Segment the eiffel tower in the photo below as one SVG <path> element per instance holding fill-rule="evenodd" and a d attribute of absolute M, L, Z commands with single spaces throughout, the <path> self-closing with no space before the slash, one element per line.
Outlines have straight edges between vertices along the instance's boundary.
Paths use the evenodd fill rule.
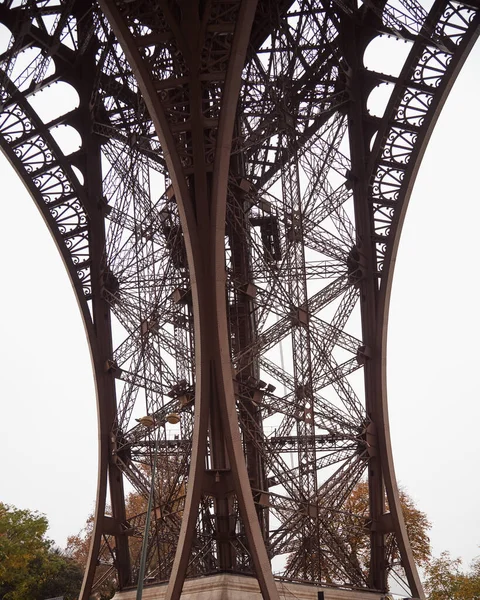
<path fill-rule="evenodd" d="M 135 587 L 150 584 L 159 598 L 218 597 L 230 589 L 230 597 L 380 599 L 400 581 L 411 598 L 425 599 L 401 510 L 389 435 L 385 371 L 387 322 L 394 263 L 408 201 L 426 145 L 452 84 L 480 31 L 479 1 L 436 0 L 427 7 L 414 0 L 41 0 L 4 0 L 0 5 L 3 44 L 0 59 L 0 144 L 43 216 L 66 266 L 85 325 L 96 383 L 100 443 L 95 521 L 81 599 L 86 600 L 107 581 L 117 583 L 117 598 L 133 598 Z M 364 55 L 380 41 L 399 44 L 384 54 L 385 72 L 369 68 Z M 377 89 L 388 90 L 386 105 L 374 113 L 369 110 Z M 143 511 L 132 514 L 127 501 L 132 490 L 143 501 Z M 365 506 L 351 500 L 360 488 L 364 490 Z"/>

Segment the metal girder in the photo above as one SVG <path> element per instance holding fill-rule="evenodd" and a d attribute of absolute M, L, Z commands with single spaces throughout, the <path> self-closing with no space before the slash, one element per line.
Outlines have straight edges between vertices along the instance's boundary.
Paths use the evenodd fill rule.
<path fill-rule="evenodd" d="M 148 413 L 158 426 L 158 461 L 147 553 L 148 581 L 170 581 L 167 597 L 178 598 L 185 578 L 226 571 L 256 575 L 264 598 L 278 597 L 269 561 L 273 560 L 280 579 L 386 592 L 392 544 L 397 544 L 412 596 L 423 598 L 399 504 L 388 431 L 385 375 L 386 325 L 394 259 L 409 196 L 426 144 L 450 88 L 479 31 L 479 7 L 474 3 L 437 0 L 428 12 L 416 1 L 327 3 L 319 0 L 175 2 L 102 0 L 97 2 L 31 0 L 17 6 L 10 2 L 0 3 L 0 20 L 13 34 L 0 59 L 0 144 L 40 209 L 62 255 L 80 305 L 92 351 L 100 425 L 99 482 L 93 541 L 81 598 L 114 575 L 120 588 L 135 585 L 146 506 L 130 515 L 123 483 L 131 486 L 142 500 L 148 497 L 155 444 L 153 434 L 134 420 Z M 382 75 L 363 66 L 363 51 L 373 38 L 384 33 L 407 40 L 411 49 L 399 76 Z M 74 86 L 80 100 L 44 118 L 33 108 L 61 82 Z M 383 117 L 370 117 L 366 101 L 373 88 L 384 81 L 394 87 Z M 369 483 L 368 514 L 354 514 L 346 508 L 353 490 L 366 474 Z M 72 126 L 82 136 L 79 149 L 67 152 L 56 139 L 58 127 Z M 366 556 L 351 550 L 354 536 L 368 540 Z M 113 515 L 105 517 L 108 486 Z"/>

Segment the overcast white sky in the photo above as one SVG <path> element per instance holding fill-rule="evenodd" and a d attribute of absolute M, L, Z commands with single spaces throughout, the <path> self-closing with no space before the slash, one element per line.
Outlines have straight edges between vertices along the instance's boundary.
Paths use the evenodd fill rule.
<path fill-rule="evenodd" d="M 397 476 L 433 522 L 431 537 L 435 554 L 447 549 L 467 562 L 480 554 L 479 468 L 480 456 L 480 360 L 479 270 L 477 257 L 480 244 L 480 43 L 477 42 L 451 93 L 432 137 L 421 167 L 408 210 L 397 261 L 391 306 L 388 364 L 390 416 Z"/>
<path fill-rule="evenodd" d="M 480 129 L 480 47 L 478 43 L 456 84 L 433 135 L 411 199 L 398 258 L 391 308 L 389 343 L 389 396 L 392 435 L 398 479 L 434 523 L 431 535 L 435 554 L 447 549 L 467 562 L 480 553 L 480 480 L 478 470 L 480 451 L 480 395 L 478 387 L 480 356 L 480 314 L 478 308 Z M 62 547 L 68 535 L 79 531 L 93 508 L 96 488 L 96 410 L 89 354 L 76 302 L 60 258 L 36 208 L 20 182 L 2 158 L 2 187 L 0 251 L 2 256 L 3 291 L 0 300 L 0 375 L 2 380 L 0 434 L 0 501 L 44 512 L 50 521 L 50 536 Z"/>

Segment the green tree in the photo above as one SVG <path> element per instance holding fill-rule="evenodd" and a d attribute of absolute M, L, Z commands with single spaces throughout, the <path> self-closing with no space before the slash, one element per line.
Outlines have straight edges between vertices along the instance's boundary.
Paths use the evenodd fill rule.
<path fill-rule="evenodd" d="M 425 587 L 429 600 L 480 600 L 480 557 L 476 558 L 471 565 L 470 570 L 464 572 L 461 567 L 462 563 L 461 558 L 452 558 L 449 552 L 443 552 L 439 558 L 432 559 L 425 570 Z"/>
<path fill-rule="evenodd" d="M 65 600 L 73 600 L 77 598 L 80 590 L 83 578 L 83 570 L 75 561 L 68 557 L 58 549 L 49 549 L 42 566 L 41 575 L 39 578 L 35 598 L 42 600 L 59 596 L 63 596 Z"/>
<path fill-rule="evenodd" d="M 33 511 L 19 509 L 0 502 L 0 600 L 44 600 L 45 598 L 63 595 L 66 600 L 74 600 L 77 596 L 82 582 L 82 570 L 75 562 L 61 553 L 46 536 L 48 522 L 45 516 Z"/>

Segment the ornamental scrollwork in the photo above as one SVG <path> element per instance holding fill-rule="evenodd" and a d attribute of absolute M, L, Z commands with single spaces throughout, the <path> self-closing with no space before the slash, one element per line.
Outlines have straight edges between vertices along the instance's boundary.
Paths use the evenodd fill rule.
<path fill-rule="evenodd" d="M 382 137 L 376 142 L 379 153 L 374 166 L 370 187 L 370 200 L 372 204 L 373 231 L 376 237 L 375 245 L 377 254 L 377 271 L 380 277 L 383 267 L 385 257 L 385 248 L 389 248 L 389 240 L 395 230 L 393 222 L 396 217 L 397 208 L 403 201 L 410 182 L 410 176 L 405 176 L 408 170 L 413 167 L 438 104 L 438 98 L 443 93 L 442 84 L 449 79 L 449 71 L 454 68 L 453 55 L 455 48 L 460 45 L 476 13 L 473 9 L 450 1 L 440 13 L 434 27 L 425 27 L 413 46 L 403 71 L 408 74 L 406 79 L 398 81 L 394 90 L 380 127 Z"/>

